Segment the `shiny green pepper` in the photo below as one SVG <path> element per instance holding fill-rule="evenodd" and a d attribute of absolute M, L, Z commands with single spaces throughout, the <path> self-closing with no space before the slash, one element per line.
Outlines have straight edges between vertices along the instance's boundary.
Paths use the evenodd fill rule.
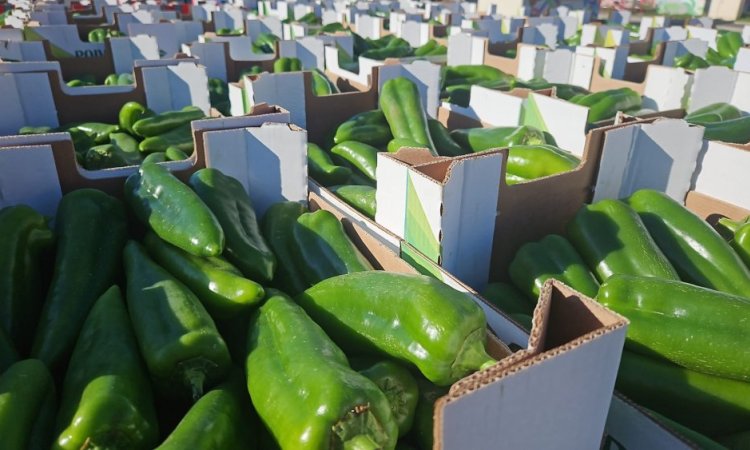
<path fill-rule="evenodd" d="M 429 149 L 432 154 L 437 156 L 428 128 L 426 113 L 422 105 L 418 89 L 415 83 L 406 77 L 397 77 L 385 82 L 382 87 L 379 100 L 380 107 L 384 114 L 394 138 L 412 140 Z"/>

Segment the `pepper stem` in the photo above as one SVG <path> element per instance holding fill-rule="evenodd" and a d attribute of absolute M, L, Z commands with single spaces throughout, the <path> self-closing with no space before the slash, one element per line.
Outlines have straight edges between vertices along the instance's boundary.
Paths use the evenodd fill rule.
<path fill-rule="evenodd" d="M 370 404 L 361 404 L 355 406 L 340 419 L 332 428 L 333 438 L 338 441 L 341 447 L 335 446 L 335 448 L 342 448 L 346 450 L 366 450 L 383 448 L 383 444 L 389 441 L 388 429 L 386 431 L 375 415 L 370 409 Z"/>
<path fill-rule="evenodd" d="M 377 443 L 372 440 L 370 436 L 364 435 L 358 435 L 353 438 L 349 440 L 344 442 L 343 447 L 344 450 L 377 450 L 381 448 Z"/>
<path fill-rule="evenodd" d="M 193 401 L 197 401 L 203 394 L 204 390 L 204 386 L 209 370 L 217 364 L 205 358 L 200 357 L 184 361 L 178 364 L 181 371 L 184 385 L 190 389 L 191 391 Z"/>
<path fill-rule="evenodd" d="M 497 361 L 486 353 L 484 346 L 484 339 L 477 335 L 479 334 L 484 335 L 485 329 L 479 329 L 468 335 L 462 348 L 452 366 L 453 375 L 457 377 L 462 377 L 469 373 L 479 370 L 483 370 L 495 364 Z"/>

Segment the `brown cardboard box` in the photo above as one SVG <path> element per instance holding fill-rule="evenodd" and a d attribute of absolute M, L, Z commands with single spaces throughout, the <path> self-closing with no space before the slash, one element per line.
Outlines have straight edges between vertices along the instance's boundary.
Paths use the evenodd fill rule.
<path fill-rule="evenodd" d="M 524 332 L 447 273 L 442 278 L 452 286 L 469 294 L 486 312 L 489 327 L 488 351 L 500 360 L 498 364 L 469 376 L 454 384 L 446 395 L 438 400 L 435 411 L 434 441 L 436 449 L 467 449 L 496 448 L 499 443 L 507 448 L 543 449 L 552 447 L 570 449 L 597 448 L 627 326 L 627 321 L 559 283 L 551 282 L 546 285 L 535 312 L 532 331 L 528 339 Z M 5 182 L 0 184 L 2 206 L 18 203 L 45 204 L 54 212 L 61 194 L 77 187 L 96 187 L 118 195 L 122 188 L 123 178 L 135 169 L 100 171 L 96 178 L 86 179 L 76 174 L 67 174 L 71 165 L 53 165 L 59 160 L 72 159 L 72 149 L 61 135 L 42 135 L 33 137 L 0 138 L 0 168 L 32 154 L 53 156 L 52 177 L 34 181 L 48 186 L 36 191 L 26 191 L 15 197 Z M 204 162 L 208 165 L 218 162 L 229 168 L 250 166 L 242 163 L 243 153 L 227 154 L 228 159 L 222 161 L 217 154 L 200 159 L 201 154 L 211 155 L 211 151 L 232 152 L 225 144 L 215 149 L 207 143 L 224 144 L 228 141 L 214 140 L 228 133 L 239 136 L 250 130 L 258 131 L 268 127 L 287 136 L 300 137 L 305 133 L 283 123 L 262 123 L 271 117 L 257 116 L 202 121 L 193 125 L 197 157 L 179 175 L 182 179 Z M 413 269 L 362 228 L 344 219 L 345 228 L 359 249 L 380 269 L 415 274 Z M 251 176 L 240 177 L 241 181 L 250 179 L 249 188 L 255 205 L 266 204 L 267 196 L 257 198 L 263 191 L 272 191 L 270 197 L 301 201 L 302 191 L 291 192 L 281 185 L 272 185 L 274 168 L 262 167 L 266 183 L 255 184 Z M 14 178 L 26 177 L 41 170 L 44 160 L 35 157 L 14 168 Z M 281 152 L 288 151 L 287 143 L 277 140 L 261 143 L 257 139 L 247 142 L 250 146 L 271 145 Z M 333 209 L 312 192 L 308 198 L 311 208 Z M 295 150 L 295 169 L 305 168 L 302 147 Z M 506 345 L 522 349 L 511 355 Z M 304 181 L 303 172 L 295 172 L 300 181 Z M 177 168 L 179 162 L 166 165 Z M 270 108 L 272 114 L 283 112 Z"/>

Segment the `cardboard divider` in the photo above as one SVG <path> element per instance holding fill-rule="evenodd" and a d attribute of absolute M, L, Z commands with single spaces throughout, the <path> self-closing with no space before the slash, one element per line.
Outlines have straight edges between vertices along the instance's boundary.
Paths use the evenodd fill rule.
<path fill-rule="evenodd" d="M 520 57 L 520 51 L 522 35 L 522 31 L 519 30 L 519 36 L 517 41 L 490 43 L 489 40 L 485 40 L 484 51 L 484 64 L 498 69 L 505 73 L 516 76 L 518 72 Z M 515 48 L 517 52 L 515 57 L 511 57 L 501 56 L 506 52 Z"/>
<path fill-rule="evenodd" d="M 60 65 L 61 70 L 64 80 L 69 80 L 79 78 L 84 75 L 93 75 L 97 82 L 103 83 L 103 80 L 110 74 L 115 73 L 111 44 L 108 38 L 104 44 L 104 51 L 103 56 L 87 58 L 59 58 L 54 55 L 51 48 L 50 42 L 45 39 L 42 43 L 47 61 L 57 61 Z"/>

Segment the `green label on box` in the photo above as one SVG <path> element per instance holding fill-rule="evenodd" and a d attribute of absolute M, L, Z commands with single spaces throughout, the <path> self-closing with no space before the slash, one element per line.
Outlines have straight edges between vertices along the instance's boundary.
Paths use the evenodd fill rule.
<path fill-rule="evenodd" d="M 440 250 L 440 244 L 429 223 L 422 203 L 414 186 L 411 173 L 407 174 L 407 186 L 406 209 L 404 236 L 406 242 L 413 246 L 431 260 L 435 262 L 439 262 Z"/>
<path fill-rule="evenodd" d="M 441 281 L 444 281 L 441 273 L 436 263 L 430 260 L 423 254 L 407 243 L 401 241 L 400 250 L 400 257 L 412 266 L 420 273 L 424 275 L 431 276 Z"/>

